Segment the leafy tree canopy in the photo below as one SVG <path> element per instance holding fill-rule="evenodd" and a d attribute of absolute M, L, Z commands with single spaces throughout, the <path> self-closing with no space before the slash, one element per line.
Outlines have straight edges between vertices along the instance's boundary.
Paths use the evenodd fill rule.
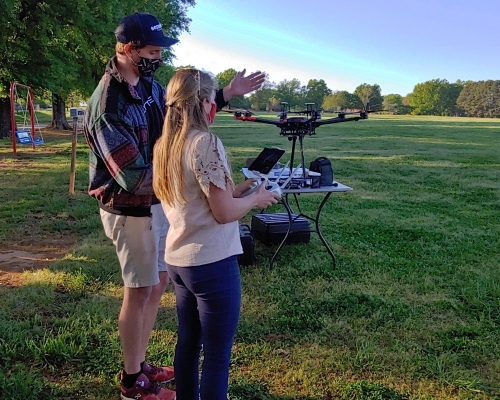
<path fill-rule="evenodd" d="M 186 15 L 187 7 L 195 4 L 194 0 L 169 0 L 165 1 L 147 0 L 140 3 L 130 0 L 104 0 L 96 1 L 78 0 L 67 2 L 48 0 L 41 2 L 34 0 L 0 0 L 2 11 L 0 18 L 0 30 L 2 37 L 0 41 L 0 83 L 5 89 L 11 81 L 17 81 L 40 90 L 48 89 L 65 97 L 74 89 L 86 94 L 91 93 L 103 72 L 104 66 L 108 59 L 114 52 L 115 37 L 114 30 L 123 16 L 136 12 L 148 12 L 156 15 L 162 24 L 167 35 L 175 37 L 188 28 L 189 20 Z M 171 50 L 166 48 L 164 58 L 170 60 L 172 56 Z"/>
<path fill-rule="evenodd" d="M 434 79 L 416 85 L 412 94 L 408 96 L 409 104 L 412 108 L 412 113 L 420 115 L 454 115 L 456 112 L 456 101 L 462 89 L 463 85 L 459 80 L 456 84 L 451 84 L 445 79 Z"/>
<path fill-rule="evenodd" d="M 381 104 L 382 102 L 381 89 L 378 84 L 371 85 L 364 82 L 355 89 L 354 93 L 361 101 L 364 106 L 367 105 L 371 106 Z"/>
<path fill-rule="evenodd" d="M 183 31 L 188 29 L 187 7 L 196 5 L 194 0 L 145 0 L 139 3 L 131 0 L 77 0 L 66 2 L 55 0 L 0 0 L 0 91 L 0 102 L 4 104 L 10 82 L 16 81 L 32 87 L 39 94 L 48 90 L 54 94 L 54 121 L 63 121 L 63 127 L 67 127 L 64 115 L 64 101 L 71 92 L 77 91 L 87 96 L 91 93 L 102 75 L 106 62 L 114 52 L 115 39 L 114 30 L 124 16 L 136 12 L 148 12 L 157 16 L 168 36 L 177 37 Z M 5 116 L 7 109 L 3 104 L 0 108 L 0 137 L 5 136 L 8 129 Z M 168 62 L 172 57 L 171 49 L 165 49 L 164 57 Z"/>
<path fill-rule="evenodd" d="M 310 102 L 315 103 L 316 107 L 321 107 L 323 102 L 324 98 L 332 93 L 331 89 L 328 88 L 326 82 L 322 79 L 316 80 L 318 79 L 310 79 L 307 85 L 304 102 Z"/>
<path fill-rule="evenodd" d="M 295 79 L 289 80 L 286 79 L 278 83 L 276 87 L 276 97 L 280 99 L 280 101 L 286 101 L 290 107 L 296 107 L 300 102 L 299 98 L 300 88 L 300 80 L 293 78 Z"/>
<path fill-rule="evenodd" d="M 489 117 L 500 118 L 500 80 L 487 80 L 489 81 L 470 82 L 466 82 L 457 100 L 457 106 L 464 110 L 464 111 L 467 116 L 476 117 Z"/>
<path fill-rule="evenodd" d="M 347 91 L 336 91 L 329 95 L 325 96 L 322 107 L 327 110 L 333 110 L 337 111 L 349 109 L 360 108 L 362 105 L 358 97 L 352 94 Z"/>

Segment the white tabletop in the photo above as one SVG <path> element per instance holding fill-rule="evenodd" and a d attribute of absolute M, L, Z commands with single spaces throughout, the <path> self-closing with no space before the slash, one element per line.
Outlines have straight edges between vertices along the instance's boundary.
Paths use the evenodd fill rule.
<path fill-rule="evenodd" d="M 312 193 L 318 193 L 339 192 L 343 192 L 350 191 L 354 190 L 350 187 L 335 181 L 333 182 L 337 184 L 335 187 L 334 185 L 328 186 L 324 186 L 317 188 L 312 188 L 308 187 L 292 189 L 282 189 L 282 194 L 289 194 Z"/>

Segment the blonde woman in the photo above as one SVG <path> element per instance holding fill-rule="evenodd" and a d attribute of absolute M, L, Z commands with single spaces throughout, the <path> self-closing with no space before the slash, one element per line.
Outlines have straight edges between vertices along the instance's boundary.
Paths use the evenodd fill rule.
<path fill-rule="evenodd" d="M 162 135 L 154 147 L 153 166 L 153 185 L 156 195 L 161 201 L 170 224 L 167 239 L 165 258 L 169 275 L 174 283 L 179 327 L 174 362 L 177 400 L 225 400 L 227 396 L 229 364 L 233 339 L 238 323 L 241 300 L 240 277 L 236 256 L 242 252 L 237 221 L 253 208 L 265 208 L 277 202 L 278 195 L 265 190 L 264 184 L 259 189 L 245 197 L 239 196 L 249 188 L 249 181 L 234 185 L 223 145 L 219 139 L 210 132 L 210 126 L 214 119 L 216 110 L 215 98 L 216 82 L 208 73 L 194 69 L 180 69 L 171 80 L 167 88 L 167 113 Z M 201 378 L 199 383 L 198 363 L 202 346 L 204 356 Z"/>

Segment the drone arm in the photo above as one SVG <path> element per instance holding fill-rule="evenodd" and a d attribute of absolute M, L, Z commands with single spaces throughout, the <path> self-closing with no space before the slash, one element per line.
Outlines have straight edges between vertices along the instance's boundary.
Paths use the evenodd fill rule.
<path fill-rule="evenodd" d="M 278 126 L 280 126 L 282 122 L 270 120 L 262 118 L 255 117 L 242 115 L 243 116 L 235 116 L 234 118 L 237 120 L 254 122 L 270 124 Z"/>
<path fill-rule="evenodd" d="M 355 116 L 357 117 L 344 118 L 346 117 L 338 117 L 325 120 L 318 120 L 313 123 L 317 127 L 323 125 L 338 123 L 353 121 L 358 121 L 359 119 L 363 119 L 363 117 L 359 116 Z"/>

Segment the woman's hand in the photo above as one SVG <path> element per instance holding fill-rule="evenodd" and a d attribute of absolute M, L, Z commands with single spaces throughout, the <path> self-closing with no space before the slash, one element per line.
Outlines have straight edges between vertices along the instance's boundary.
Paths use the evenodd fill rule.
<path fill-rule="evenodd" d="M 280 197 L 279 194 L 265 189 L 266 185 L 263 181 L 252 195 L 256 197 L 256 204 L 257 208 L 262 208 L 260 209 L 266 208 L 272 205 L 277 203 Z"/>
<path fill-rule="evenodd" d="M 277 203 L 280 196 L 276 193 L 266 190 L 266 185 L 264 181 L 254 192 L 242 198 L 234 198 L 230 183 L 226 181 L 226 189 L 221 189 L 210 182 L 210 195 L 207 199 L 213 215 L 216 221 L 222 224 L 232 222 L 241 218 L 253 208 L 258 208 L 263 209 Z"/>
<path fill-rule="evenodd" d="M 257 181 L 256 180 L 255 178 L 251 178 L 247 179 L 243 182 L 236 185 L 235 186 L 233 192 L 233 197 L 238 198 L 242 197 L 243 194 L 251 188 L 253 183 Z"/>

